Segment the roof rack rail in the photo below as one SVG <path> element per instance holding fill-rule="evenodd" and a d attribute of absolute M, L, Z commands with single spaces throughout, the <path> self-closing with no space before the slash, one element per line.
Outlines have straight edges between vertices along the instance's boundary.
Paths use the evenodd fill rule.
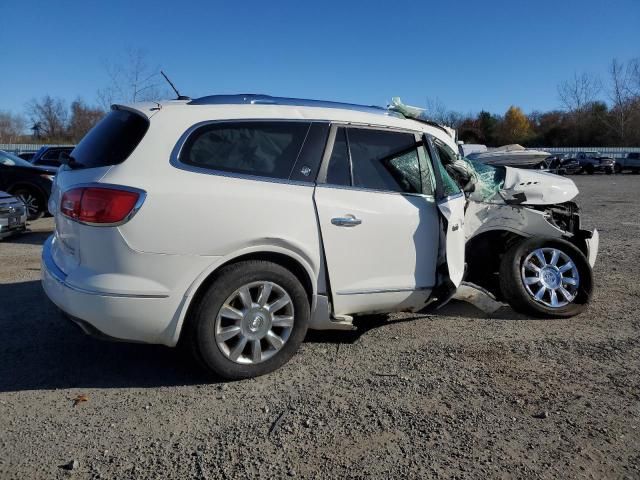
<path fill-rule="evenodd" d="M 260 94 L 234 94 L 232 95 L 214 95 L 197 98 L 187 103 L 190 105 L 234 105 L 245 104 L 268 105 L 283 105 L 307 107 L 330 108 L 344 109 L 396 117 L 405 118 L 401 113 L 389 110 L 385 108 L 377 106 L 369 106 L 338 102 L 284 97 L 278 97 Z"/>

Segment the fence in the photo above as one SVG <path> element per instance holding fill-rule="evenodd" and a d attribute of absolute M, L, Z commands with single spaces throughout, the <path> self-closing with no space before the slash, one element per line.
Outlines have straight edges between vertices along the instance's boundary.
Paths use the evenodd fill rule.
<path fill-rule="evenodd" d="M 70 144 L 49 144 L 43 143 L 41 144 L 0 144 L 0 149 L 8 152 L 16 154 L 24 152 L 34 152 L 38 150 L 44 146 L 74 146 Z"/>
<path fill-rule="evenodd" d="M 596 151 L 604 155 L 614 158 L 620 158 L 625 157 L 627 153 L 636 152 L 640 152 L 640 147 L 543 147 L 537 148 L 535 149 L 546 151 L 555 154 L 576 154 L 581 151 L 587 152 L 588 151 Z"/>

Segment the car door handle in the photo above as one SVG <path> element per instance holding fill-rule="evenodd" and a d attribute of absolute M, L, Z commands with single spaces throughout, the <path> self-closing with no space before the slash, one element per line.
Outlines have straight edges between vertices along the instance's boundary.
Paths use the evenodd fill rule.
<path fill-rule="evenodd" d="M 331 219 L 331 223 L 336 226 L 353 227 L 361 224 L 362 220 L 352 216 L 347 216 L 345 217 L 336 217 Z"/>

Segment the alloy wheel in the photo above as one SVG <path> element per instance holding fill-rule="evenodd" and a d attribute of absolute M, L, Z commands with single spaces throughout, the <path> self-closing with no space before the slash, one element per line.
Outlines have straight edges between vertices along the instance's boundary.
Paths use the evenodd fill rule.
<path fill-rule="evenodd" d="M 534 300 L 548 307 L 555 308 L 563 307 L 574 301 L 578 293 L 580 281 L 578 270 L 576 265 L 567 254 L 556 248 L 538 248 L 529 254 L 525 259 L 521 268 L 521 278 L 526 290 Z"/>
<path fill-rule="evenodd" d="M 288 340 L 294 325 L 294 309 L 293 302 L 289 294 L 278 284 L 268 281 L 259 281 L 244 285 L 233 292 L 225 301 L 218 313 L 215 323 L 215 337 L 216 343 L 221 352 L 231 361 L 242 364 L 256 364 L 266 361 L 282 349 Z"/>
<path fill-rule="evenodd" d="M 27 191 L 28 192 L 22 192 L 16 195 L 25 205 L 28 211 L 28 214 L 30 218 L 37 216 L 40 211 L 40 207 L 39 206 L 37 197 L 33 194 Z"/>

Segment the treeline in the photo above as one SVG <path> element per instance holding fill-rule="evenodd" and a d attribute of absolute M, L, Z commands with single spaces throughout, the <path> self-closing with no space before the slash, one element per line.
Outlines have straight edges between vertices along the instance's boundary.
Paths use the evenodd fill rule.
<path fill-rule="evenodd" d="M 634 59 L 626 63 L 612 60 L 606 79 L 602 81 L 600 77 L 583 73 L 561 83 L 558 87 L 558 96 L 562 108 L 546 112 L 535 111 L 527 115 L 518 106 L 512 106 L 502 115 L 482 111 L 478 114 L 466 115 L 447 110 L 440 102 L 431 100 L 427 102 L 427 111 L 432 120 L 449 125 L 457 129 L 459 139 L 468 143 L 481 143 L 490 146 L 497 146 L 516 143 L 531 147 L 542 146 L 553 147 L 574 146 L 593 147 L 606 146 L 635 147 L 640 146 L 640 59 Z"/>
<path fill-rule="evenodd" d="M 527 115 L 518 106 L 511 106 L 503 115 L 482 111 L 477 114 L 464 114 L 447 110 L 439 101 L 427 101 L 427 113 L 431 120 L 457 128 L 459 139 L 469 143 L 478 143 L 495 146 L 517 143 L 527 146 L 563 147 L 640 146 L 640 58 L 624 63 L 613 59 L 604 82 L 600 77 L 584 73 L 563 82 L 558 86 L 559 109 L 546 112 L 533 111 Z M 128 52 L 126 63 L 107 66 L 109 84 L 97 92 L 98 105 L 89 105 L 80 98 L 69 104 L 62 99 L 45 96 L 38 100 L 33 100 L 26 106 L 25 115 L 3 112 L 0 104 L 0 143 L 27 143 L 35 141 L 45 143 L 77 143 L 84 135 L 105 113 L 111 103 L 158 99 L 169 94 L 158 81 L 159 67 L 150 68 L 142 51 L 134 50 Z"/>
<path fill-rule="evenodd" d="M 128 103 L 165 98 L 169 95 L 161 80 L 159 66 L 153 66 L 149 63 L 145 52 L 139 49 L 129 49 L 118 57 L 118 62 L 104 62 L 106 80 L 105 85 L 96 92 L 96 105 L 92 105 L 79 98 L 70 103 L 60 98 L 56 98 L 46 95 L 39 99 L 33 99 L 26 105 L 23 113 L 3 111 L 0 104 L 0 143 L 64 143 L 75 144 L 104 116 L 112 103 Z"/>
<path fill-rule="evenodd" d="M 56 98 L 47 95 L 38 100 L 32 100 L 27 106 L 28 122 L 23 116 L 5 112 L 0 112 L 0 143 L 29 143 L 33 142 L 50 143 L 77 143 L 106 113 L 101 107 L 88 105 L 81 99 L 77 99 L 69 104 L 62 99 Z"/>

